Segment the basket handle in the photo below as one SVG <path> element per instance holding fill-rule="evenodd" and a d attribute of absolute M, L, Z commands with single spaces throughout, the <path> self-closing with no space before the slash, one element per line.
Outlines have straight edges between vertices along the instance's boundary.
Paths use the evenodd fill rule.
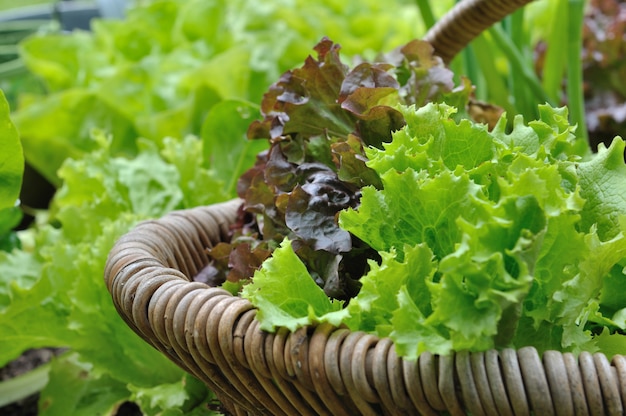
<path fill-rule="evenodd" d="M 478 35 L 491 26 L 533 0 L 464 0 L 459 2 L 438 21 L 425 35 L 423 39 L 431 44 L 434 48 L 435 54 L 441 57 L 443 61 L 447 64 Z"/>

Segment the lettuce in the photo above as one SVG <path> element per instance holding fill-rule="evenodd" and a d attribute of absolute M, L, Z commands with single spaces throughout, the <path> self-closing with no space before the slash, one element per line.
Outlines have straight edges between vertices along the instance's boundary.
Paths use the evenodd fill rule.
<path fill-rule="evenodd" d="M 18 132 L 10 117 L 10 109 L 3 92 L 0 89 L 0 250 L 9 251 L 20 244 L 11 230 L 18 225 L 22 217 L 18 207 L 20 191 L 24 169 L 24 157 Z"/>
<path fill-rule="evenodd" d="M 278 327 L 285 327 L 294 332 L 296 328 L 316 320 L 316 317 L 325 316 L 325 321 L 338 323 L 339 321 L 333 312 L 341 311 L 342 302 L 329 299 L 322 289 L 313 281 L 305 266 L 292 249 L 291 242 L 286 238 L 278 249 L 274 250 L 275 256 L 264 262 L 262 269 L 255 272 L 253 282 L 243 288 L 242 296 L 250 299 L 255 305 L 259 306 L 258 319 L 262 322 L 261 329 L 270 331 L 274 331 Z M 284 279 L 274 279 L 277 274 L 283 275 Z M 290 296 L 283 296 L 288 292 Z"/>
<path fill-rule="evenodd" d="M 1 134 L 0 147 L 0 183 L 2 183 L 2 187 L 0 187 L 0 210 L 15 206 L 15 202 L 19 197 L 19 193 L 22 180 L 24 159 L 18 133 L 12 121 L 9 116 L 10 110 L 4 94 L 0 90 L 0 130 Z"/>
<path fill-rule="evenodd" d="M 352 69 L 341 60 L 339 45 L 326 37 L 314 47 L 318 58 L 308 57 L 302 67 L 284 73 L 265 95 L 261 107 L 263 119 L 252 123 L 248 131 L 248 137 L 269 142 L 269 151 L 259 154 L 254 166 L 242 175 L 237 186 L 238 195 L 244 200 L 243 209 L 252 219 L 239 221 L 231 241 L 222 243 L 209 253 L 214 258 L 213 271 L 217 281 L 240 285 L 239 281 L 250 279 L 256 268 L 285 237 L 290 240 L 298 257 L 304 262 L 308 271 L 329 297 L 340 300 L 347 300 L 355 296 L 361 286 L 357 279 L 368 269 L 367 259 L 377 255 L 374 250 L 338 226 L 336 218 L 340 210 L 357 206 L 364 186 L 383 187 L 379 175 L 366 165 L 365 147 L 389 142 L 393 131 L 401 129 L 405 122 L 404 117 L 395 107 L 398 103 L 422 105 L 426 102 L 450 100 L 465 108 L 472 88 L 467 79 L 455 89 L 452 73 L 433 52 L 432 46 L 422 41 L 414 40 L 374 62 L 362 62 Z"/>
<path fill-rule="evenodd" d="M 50 365 L 50 380 L 41 393 L 40 413 L 50 415 L 110 414 L 124 401 L 135 401 L 145 414 L 159 414 L 165 411 L 175 414 L 210 414 L 204 404 L 213 398 L 204 385 L 188 376 L 134 333 L 122 320 L 115 309 L 102 279 L 105 261 L 115 241 L 140 221 L 161 216 L 173 210 L 211 204 L 235 197 L 236 179 L 265 144 L 246 140 L 245 135 L 249 118 L 258 116 L 258 107 L 243 100 L 223 100 L 210 111 L 201 127 L 202 138 L 188 135 L 180 139 L 165 137 L 159 143 L 143 138 L 136 139 L 138 154 L 133 157 L 120 156 L 115 149 L 115 138 L 102 129 L 91 128 L 89 137 L 91 151 L 65 159 L 57 173 L 63 184 L 56 193 L 48 211 L 40 213 L 34 226 L 18 233 L 23 249 L 0 253 L 0 367 L 28 349 L 46 347 L 68 348 L 67 352 Z M 14 137 L 8 129 L 6 145 L 15 145 L 8 140 Z"/>
<path fill-rule="evenodd" d="M 601 351 L 611 355 L 624 345 L 626 301 L 614 291 L 625 288 L 626 230 L 626 169 L 623 158 L 625 142 L 617 137 L 609 148 L 602 147 L 593 155 L 577 141 L 567 120 L 567 109 L 539 106 L 540 119 L 525 124 L 519 115 L 508 133 L 503 117 L 493 130 L 468 120 L 454 121 L 455 107 L 431 103 L 420 108 L 399 106 L 407 125 L 393 134 L 393 140 L 381 148 L 367 147 L 367 166 L 379 174 L 383 187 L 364 186 L 359 206 L 339 212 L 339 226 L 378 251 L 380 260 L 371 259 L 369 271 L 361 279 L 362 288 L 345 308 L 341 321 L 353 330 L 362 330 L 394 339 L 399 354 L 412 359 L 425 351 L 442 354 L 449 352 L 534 345 L 540 350 Z M 260 283 L 252 280 L 257 292 L 274 290 L 282 305 L 290 305 L 290 285 L 290 275 L 266 264 L 282 262 L 283 249 L 262 266 Z M 329 320 L 321 313 L 313 316 L 289 310 L 300 325 Z M 274 327 L 273 317 L 263 314 L 263 304 L 257 304 L 264 327 Z"/>
<path fill-rule="evenodd" d="M 343 43 L 346 55 L 366 54 L 389 49 L 416 36 L 420 21 L 415 7 L 399 1 L 384 6 L 374 0 L 339 2 L 329 0 L 313 3 L 302 0 L 290 0 L 251 2 L 243 0 L 221 0 L 209 2 L 202 0 L 151 0 L 132 7 L 123 20 L 93 19 L 90 32 L 36 34 L 19 44 L 21 57 L 30 71 L 41 80 L 46 92 L 41 95 L 24 95 L 19 98 L 20 105 L 14 115 L 14 120 L 22 134 L 26 157 L 31 166 L 58 187 L 61 183 L 56 171 L 67 157 L 75 158 L 98 148 L 90 139 L 90 130 L 95 126 L 113 135 L 112 149 L 115 155 L 135 155 L 139 151 L 136 139 L 141 136 L 161 145 L 164 136 L 182 137 L 188 134 L 199 135 L 205 117 L 218 102 L 231 99 L 259 103 L 266 88 L 284 71 L 302 61 L 312 44 L 324 36 L 334 36 Z"/>
<path fill-rule="evenodd" d="M 146 414 L 158 414 L 173 407 L 190 412 L 209 414 L 203 404 L 212 397 L 205 386 L 194 380 L 188 380 L 182 371 L 133 332 L 117 314 L 102 278 L 106 258 L 116 240 L 140 221 L 161 216 L 173 210 L 214 203 L 233 197 L 225 188 L 240 172 L 222 172 L 203 168 L 203 141 L 190 135 L 181 140 L 165 139 L 161 150 L 149 140 L 137 141 L 141 151 L 137 157 L 128 158 L 112 156 L 111 137 L 95 130 L 92 139 L 98 148 L 78 159 L 67 159 L 58 172 L 64 183 L 52 201 L 48 221 L 20 233 L 25 248 L 0 255 L 0 366 L 19 356 L 24 350 L 41 347 L 65 347 L 69 351 L 51 365 L 50 381 L 41 395 L 41 414 L 53 415 L 109 413 L 124 401 L 135 400 Z M 233 149 L 242 146 L 237 140 L 231 140 Z M 229 147 L 222 143 L 222 152 L 230 153 Z M 228 123 L 238 121 L 231 117 L 223 120 Z"/>

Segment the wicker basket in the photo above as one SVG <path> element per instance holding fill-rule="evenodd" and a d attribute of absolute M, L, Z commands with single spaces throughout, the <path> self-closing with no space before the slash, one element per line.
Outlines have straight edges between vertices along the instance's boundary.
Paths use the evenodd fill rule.
<path fill-rule="evenodd" d="M 107 284 L 119 313 L 140 336 L 184 369 L 206 383 L 217 395 L 224 406 L 233 414 L 310 415 L 432 415 L 446 411 L 452 414 L 522 415 L 623 414 L 626 397 L 626 357 L 614 356 L 610 364 L 604 355 L 583 353 L 577 358 L 570 353 L 546 352 L 541 358 L 533 348 L 475 353 L 459 352 L 450 356 L 421 355 L 417 361 L 406 361 L 396 355 L 391 340 L 326 325 L 304 328 L 292 333 L 283 330 L 273 334 L 261 331 L 252 305 L 246 300 L 233 296 L 224 290 L 188 280 L 209 262 L 204 250 L 224 238 L 241 202 L 235 201 L 171 213 L 158 220 L 144 222 L 119 240 L 110 254 L 105 272 Z"/>
<path fill-rule="evenodd" d="M 206 249 L 225 239 L 229 226 L 235 219 L 240 200 L 171 213 L 158 220 L 144 222 L 119 240 L 109 255 L 105 272 L 105 280 L 119 314 L 136 333 L 178 365 L 204 382 L 214 391 L 227 411 L 233 414 L 306 415 L 410 415 L 419 414 L 526 415 L 623 414 L 626 406 L 626 358 L 618 355 L 609 362 L 604 355 L 583 353 L 576 357 L 572 354 L 549 351 L 540 356 L 534 348 L 495 350 L 479 353 L 458 352 L 447 357 L 423 353 L 416 362 L 397 357 L 392 340 L 327 325 L 303 328 L 293 333 L 283 329 L 274 334 L 260 331 L 255 309 L 250 303 L 221 289 L 190 281 L 209 261 Z M 447 62 L 483 29 L 531 0 L 471 0 L 461 3 L 424 37 L 433 44 L 437 53 Z"/>

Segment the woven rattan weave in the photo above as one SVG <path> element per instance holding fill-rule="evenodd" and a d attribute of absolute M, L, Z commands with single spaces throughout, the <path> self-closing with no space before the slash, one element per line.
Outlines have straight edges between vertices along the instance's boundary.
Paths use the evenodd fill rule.
<path fill-rule="evenodd" d="M 445 63 L 449 62 L 477 36 L 496 22 L 523 6 L 531 2 L 533 0 L 466 0 L 460 2 L 440 19 L 426 34 L 423 39 L 432 44 L 436 54 L 442 58 Z"/>
<path fill-rule="evenodd" d="M 477 353 L 459 352 L 450 356 L 421 355 L 418 361 L 406 361 L 397 356 L 390 340 L 326 325 L 301 329 L 293 333 L 283 330 L 273 334 L 261 331 L 251 303 L 220 289 L 188 281 L 209 261 L 204 249 L 221 241 L 235 217 L 240 200 L 171 213 L 160 219 L 143 223 L 119 240 L 110 254 L 105 274 L 107 284 L 119 313 L 140 336 L 183 368 L 205 382 L 216 394 L 225 407 L 233 414 L 310 415 L 432 415 L 448 412 L 453 415 L 526 415 L 623 414 L 626 397 L 626 358 L 616 355 L 610 363 L 604 355 L 584 353 L 579 356 L 550 351 L 540 357 L 534 348 Z"/>

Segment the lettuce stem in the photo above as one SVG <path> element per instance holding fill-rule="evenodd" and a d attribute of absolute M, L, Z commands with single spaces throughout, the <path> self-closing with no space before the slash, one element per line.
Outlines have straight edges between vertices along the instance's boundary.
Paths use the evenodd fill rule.
<path fill-rule="evenodd" d="M 568 29 L 571 25 L 569 18 L 569 11 L 568 0 L 557 0 L 551 5 L 556 16 L 561 16 L 553 21 L 546 39 L 547 49 L 545 54 L 542 77 L 542 84 L 546 92 L 555 102 L 560 102 L 563 90 L 563 83 L 567 68 L 568 44 L 570 37 L 570 33 Z"/>
<path fill-rule="evenodd" d="M 510 79 L 511 85 L 512 101 L 515 102 L 518 112 L 522 114 L 528 119 L 533 119 L 538 116 L 537 109 L 537 101 L 527 87 L 524 75 L 519 68 L 513 67 Z M 528 59 L 527 52 L 529 44 L 524 33 L 524 8 L 520 8 L 514 13 L 506 18 L 505 22 L 509 24 L 506 27 L 509 37 L 519 52 L 522 59 L 524 68 L 532 67 L 533 63 L 532 59 Z"/>
<path fill-rule="evenodd" d="M 582 29 L 584 21 L 584 14 L 585 0 L 569 0 L 569 28 L 568 51 L 567 58 L 568 62 L 567 79 L 566 90 L 567 88 L 568 104 L 571 114 L 572 124 L 577 124 L 576 136 L 587 143 L 588 139 L 588 135 L 585 118 L 585 111 L 583 89 L 583 80 L 581 56 L 582 46 Z"/>
<path fill-rule="evenodd" d="M 483 33 L 473 40 L 473 49 L 476 59 L 484 78 L 489 81 L 484 84 L 488 90 L 488 100 L 492 101 L 504 108 L 508 116 L 511 120 L 518 112 L 513 103 L 518 101 L 513 97 L 511 97 L 510 89 L 500 73 L 498 71 L 493 54 L 493 45 Z"/>
<path fill-rule="evenodd" d="M 427 30 L 431 28 L 435 24 L 436 20 L 433 12 L 428 0 L 415 0 L 424 24 Z"/>
<path fill-rule="evenodd" d="M 540 102 L 547 103 L 554 106 L 553 100 L 549 98 L 538 79 L 532 67 L 525 64 L 522 54 L 510 38 L 499 25 L 494 25 L 489 30 L 489 32 L 498 46 L 508 59 L 513 69 L 520 74 L 535 97 Z"/>

